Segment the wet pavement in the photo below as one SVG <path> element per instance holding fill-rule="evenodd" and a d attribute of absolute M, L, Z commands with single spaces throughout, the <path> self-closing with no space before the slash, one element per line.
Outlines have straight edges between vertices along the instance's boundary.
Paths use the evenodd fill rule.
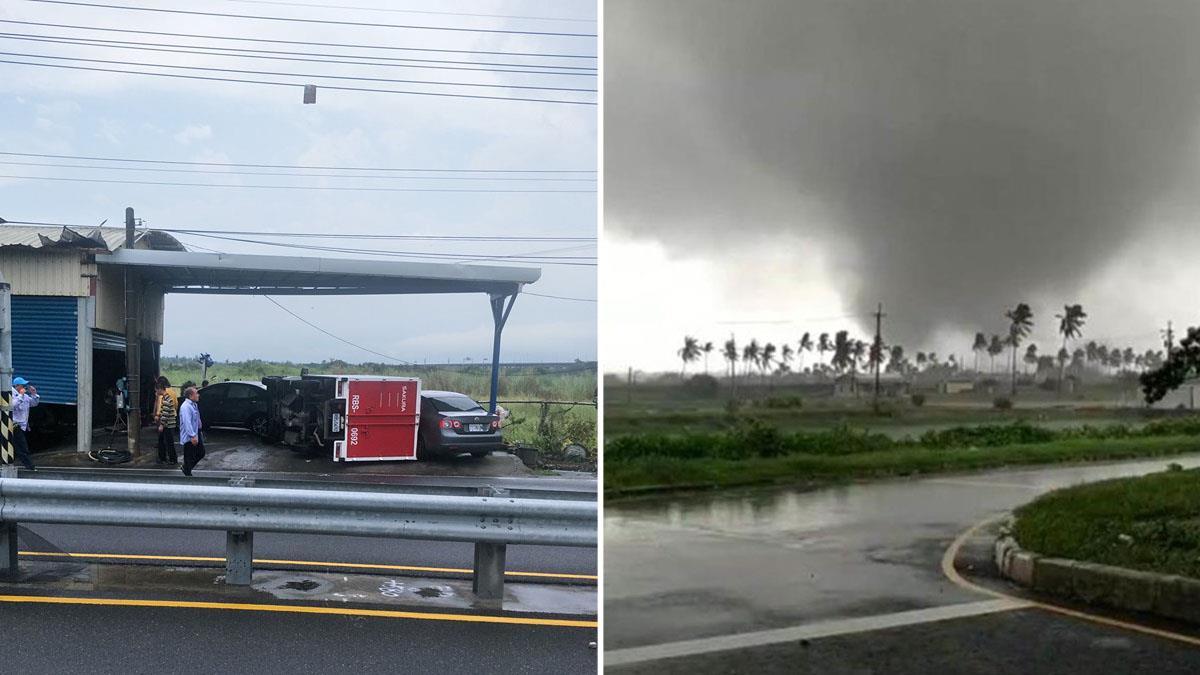
<path fill-rule="evenodd" d="M 313 456 L 292 450 L 286 446 L 266 443 L 249 432 L 214 428 L 205 433 L 206 457 L 198 467 L 197 471 L 268 472 L 299 474 L 323 474 L 348 477 L 367 475 L 432 476 L 538 477 L 542 474 L 527 467 L 514 455 L 499 451 L 483 458 L 474 458 L 469 455 L 425 461 L 337 462 L 324 455 Z M 142 431 L 142 455 L 131 462 L 117 465 L 100 464 L 77 450 L 74 444 L 62 444 L 34 454 L 34 460 L 40 467 L 100 467 L 116 470 L 124 468 L 162 468 L 156 462 L 156 433 L 148 427 Z M 97 432 L 93 440 L 93 449 L 103 449 L 108 443 L 109 434 Z M 116 437 L 112 446 L 122 450 L 127 444 L 123 434 Z"/>
<path fill-rule="evenodd" d="M 700 657 L 681 658 L 615 668 L 605 670 L 621 674 L 773 673 L 925 675 L 929 673 L 979 674 L 1043 674 L 1142 673 L 1158 675 L 1200 672 L 1200 649 L 1181 643 L 1045 613 L 1030 609 L 972 617 L 949 622 L 926 623 L 883 630 L 710 654 Z"/>
<path fill-rule="evenodd" d="M 976 522 L 1029 501 L 1042 492 L 1077 483 L 1162 470 L 1171 462 L 1200 467 L 1200 454 L 1163 459 L 1105 464 L 1028 468 L 850 485 L 807 491 L 788 489 L 751 490 L 610 504 L 605 507 L 605 647 L 609 652 L 632 647 L 801 625 L 822 620 L 870 616 L 978 601 L 982 596 L 950 583 L 939 570 L 942 555 L 953 539 Z"/>
<path fill-rule="evenodd" d="M 114 565 L 72 561 L 21 560 L 20 577 L 0 581 L 0 595 L 36 595 L 213 602 L 273 604 L 281 601 L 298 602 L 307 605 L 350 605 L 355 607 L 389 610 L 432 611 L 456 610 L 470 612 L 551 615 L 594 619 L 597 605 L 595 586 L 506 583 L 502 601 L 482 600 L 473 595 L 471 580 L 412 576 L 273 570 L 255 570 L 251 586 L 226 586 L 223 569 L 175 566 Z"/>

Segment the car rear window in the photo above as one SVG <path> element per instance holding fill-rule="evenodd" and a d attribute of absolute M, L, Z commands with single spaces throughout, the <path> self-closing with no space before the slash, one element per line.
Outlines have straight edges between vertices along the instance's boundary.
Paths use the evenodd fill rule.
<path fill-rule="evenodd" d="M 484 410 L 478 403 L 466 396 L 462 395 L 455 395 L 451 396 L 447 396 L 429 397 L 434 408 L 439 412 L 483 412 Z"/>

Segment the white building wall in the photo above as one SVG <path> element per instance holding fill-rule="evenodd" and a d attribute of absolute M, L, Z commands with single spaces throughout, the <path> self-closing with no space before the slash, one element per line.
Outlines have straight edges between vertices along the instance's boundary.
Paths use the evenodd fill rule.
<path fill-rule="evenodd" d="M 89 295 L 90 280 L 86 275 L 87 271 L 81 262 L 82 254 L 77 251 L 53 251 L 8 247 L 0 249 L 0 270 L 11 285 L 13 295 L 62 296 L 85 297 Z"/>

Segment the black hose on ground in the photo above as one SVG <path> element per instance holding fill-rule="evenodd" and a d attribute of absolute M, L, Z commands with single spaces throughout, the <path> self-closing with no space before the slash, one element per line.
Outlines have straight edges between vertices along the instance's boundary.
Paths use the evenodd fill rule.
<path fill-rule="evenodd" d="M 126 449 L 103 448 L 105 449 L 91 451 L 88 455 L 91 460 L 105 464 L 119 464 L 131 461 L 133 455 Z"/>

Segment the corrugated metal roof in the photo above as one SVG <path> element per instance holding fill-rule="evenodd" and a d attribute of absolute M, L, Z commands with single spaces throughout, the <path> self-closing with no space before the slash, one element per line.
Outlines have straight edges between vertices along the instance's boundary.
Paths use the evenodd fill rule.
<path fill-rule="evenodd" d="M 14 246 L 36 249 L 43 248 L 70 249 L 95 249 L 107 251 L 114 251 L 124 246 L 125 230 L 121 227 L 73 228 L 62 226 L 33 226 L 4 223 L 0 225 L 0 248 Z M 141 231 L 137 233 L 135 242 L 149 248 L 181 251 L 186 250 L 175 238 L 165 233 Z"/>

